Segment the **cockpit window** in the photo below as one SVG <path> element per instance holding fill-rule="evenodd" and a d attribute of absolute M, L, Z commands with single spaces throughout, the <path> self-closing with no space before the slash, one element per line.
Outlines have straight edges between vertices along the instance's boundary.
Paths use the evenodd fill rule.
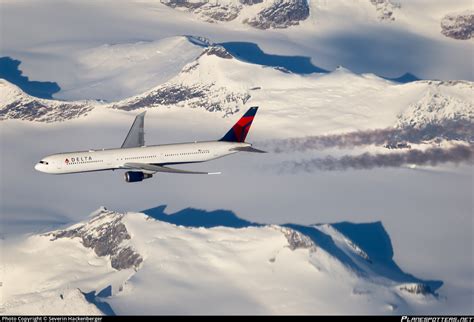
<path fill-rule="evenodd" d="M 41 164 L 49 165 L 48 164 L 48 162 L 42 160 L 38 162 Z"/>

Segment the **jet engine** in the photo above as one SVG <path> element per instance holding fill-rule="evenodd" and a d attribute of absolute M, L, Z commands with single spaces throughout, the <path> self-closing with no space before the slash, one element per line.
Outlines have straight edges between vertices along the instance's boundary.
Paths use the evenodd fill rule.
<path fill-rule="evenodd" d="M 154 175 L 150 174 L 141 172 L 133 171 L 129 171 L 125 173 L 125 181 L 128 182 L 139 182 L 152 177 Z"/>

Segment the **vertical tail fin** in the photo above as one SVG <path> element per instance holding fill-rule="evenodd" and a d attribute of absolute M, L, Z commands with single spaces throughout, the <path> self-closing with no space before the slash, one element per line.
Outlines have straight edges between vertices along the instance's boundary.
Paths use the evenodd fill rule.
<path fill-rule="evenodd" d="M 127 135 L 127 136 L 122 145 L 121 148 L 128 148 L 144 146 L 145 145 L 144 134 L 144 119 L 146 111 L 137 115 Z"/>
<path fill-rule="evenodd" d="M 258 106 L 254 106 L 249 109 L 241 118 L 219 141 L 236 142 L 245 142 L 245 139 L 249 131 L 250 127 L 258 109 Z"/>

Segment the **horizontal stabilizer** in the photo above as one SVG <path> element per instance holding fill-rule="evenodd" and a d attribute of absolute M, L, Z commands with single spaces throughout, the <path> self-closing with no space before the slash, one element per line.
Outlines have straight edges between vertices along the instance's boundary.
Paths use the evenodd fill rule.
<path fill-rule="evenodd" d="M 170 173 L 193 174 L 206 174 L 208 175 L 221 174 L 221 172 L 201 172 L 184 170 L 180 169 L 176 169 L 158 165 L 142 163 L 125 163 L 122 167 L 127 169 L 131 169 L 144 172 L 144 173 L 148 173 L 152 174 L 158 172 Z"/>
<path fill-rule="evenodd" d="M 263 153 L 268 153 L 265 151 L 254 148 L 250 146 L 246 147 L 237 147 L 232 149 L 232 150 L 242 152 L 246 152 Z"/>

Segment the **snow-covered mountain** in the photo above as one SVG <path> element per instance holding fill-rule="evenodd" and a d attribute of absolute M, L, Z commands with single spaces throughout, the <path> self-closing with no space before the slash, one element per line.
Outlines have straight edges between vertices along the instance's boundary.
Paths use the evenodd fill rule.
<path fill-rule="evenodd" d="M 166 214 L 163 206 L 140 213 L 119 213 L 102 208 L 93 213 L 88 220 L 60 230 L 30 236 L 25 240 L 6 249 L 2 263 L 5 276 L 3 280 L 3 313 L 8 314 L 95 314 L 106 313 L 127 314 L 257 313 L 262 314 L 369 313 L 426 312 L 432 310 L 440 301 L 435 292 L 443 282 L 435 281 L 424 281 L 402 271 L 393 260 L 393 251 L 390 239 L 381 222 L 355 224 L 346 222 L 305 226 L 289 224 L 281 226 L 255 224 L 239 218 L 229 211 L 208 212 L 194 209 L 187 209 L 174 214 Z"/>
<path fill-rule="evenodd" d="M 65 101 L 41 99 L 27 94 L 18 87 L 3 79 L 0 79 L 0 89 L 1 119 L 18 119 L 42 122 L 57 122 L 76 118 L 80 116 L 87 115 L 87 112 L 91 111 L 97 103 L 90 101 L 77 101 L 69 102 Z"/>
<path fill-rule="evenodd" d="M 184 65 L 196 59 L 202 51 L 202 47 L 196 45 L 189 41 L 187 37 L 177 36 L 154 40 L 141 40 L 122 43 L 111 43 L 95 46 L 74 52 L 69 59 L 71 64 L 78 66 L 80 75 L 76 75 L 69 79 L 70 75 L 57 79 L 61 85 L 61 91 L 54 97 L 63 100 L 75 100 L 84 98 L 111 101 L 123 99 L 144 92 L 157 85 L 167 81 L 178 73 Z"/>
<path fill-rule="evenodd" d="M 419 4 L 406 2 L 399 0 L 372 0 L 354 1 L 350 0 L 328 1 L 284 0 L 222 0 L 218 1 L 200 0 L 161 0 L 160 3 L 171 8 L 192 14 L 198 19 L 210 23 L 237 22 L 262 30 L 273 29 L 283 29 L 298 25 L 306 21 L 308 26 L 317 27 L 321 25 L 320 17 L 329 13 L 330 17 L 344 14 L 351 15 L 353 19 L 366 19 L 370 21 L 378 21 L 384 23 L 394 22 L 400 17 L 403 23 L 416 24 L 414 12 Z M 441 17 L 439 9 L 435 11 L 433 19 L 428 23 L 433 24 L 437 20 L 441 33 L 447 37 L 461 40 L 472 39 L 474 27 L 474 15 L 467 4 L 462 12 L 445 12 Z M 457 5 L 462 7 L 461 2 Z"/>
<path fill-rule="evenodd" d="M 206 48 L 198 58 L 198 59 L 188 64 L 181 70 L 179 74 L 166 83 L 158 86 L 147 92 L 113 104 L 110 107 L 127 110 L 132 110 L 151 107 L 179 107 L 202 108 L 212 112 L 215 111 L 224 112 L 224 114 L 232 114 L 237 111 L 245 105 L 251 96 L 248 88 L 245 79 L 234 81 L 228 75 L 229 70 L 233 70 L 240 74 L 242 73 L 235 64 L 237 61 L 224 48 L 217 46 L 211 46 Z"/>
<path fill-rule="evenodd" d="M 228 0 L 220 1 L 198 0 L 163 0 L 161 3 L 174 9 L 187 11 L 195 14 L 197 18 L 210 23 L 233 21 L 237 19 L 243 23 L 259 29 L 280 28 L 288 28 L 289 26 L 298 25 L 300 21 L 306 20 L 309 16 L 310 12 L 309 3 L 305 0 Z"/>
<path fill-rule="evenodd" d="M 0 82 L 1 99 L 0 104 L 0 119 L 17 119 L 44 122 L 62 121 L 83 116 L 95 109 L 116 109 L 130 111 L 141 109 L 169 108 L 173 109 L 198 108 L 226 116 L 239 112 L 249 105 L 260 105 L 266 114 L 264 124 L 270 130 L 275 123 L 282 124 L 282 131 L 276 134 L 284 137 L 336 133 L 357 130 L 364 130 L 397 126 L 402 128 L 426 126 L 432 124 L 441 124 L 451 121 L 472 127 L 474 116 L 474 106 L 472 100 L 473 83 L 468 81 L 415 81 L 402 84 L 384 79 L 372 74 L 356 74 L 341 66 L 329 73 L 296 74 L 277 66 L 265 66 L 251 63 L 235 58 L 223 46 L 211 44 L 208 40 L 188 37 L 193 42 L 200 41 L 201 54 L 182 68 L 178 73 L 167 81 L 143 93 L 120 101 L 109 103 L 94 101 L 63 101 L 39 99 L 23 93 L 20 89 L 4 80 Z M 281 118 L 284 113 L 292 118 Z"/>
<path fill-rule="evenodd" d="M 467 0 L 452 1 L 442 0 L 427 4 L 423 1 L 383 0 L 360 0 L 309 1 L 297 0 L 262 1 L 230 0 L 215 1 L 199 0 L 174 1 L 143 0 L 117 3 L 112 13 L 107 2 L 83 3 L 67 3 L 59 7 L 49 1 L 41 5 L 34 3 L 27 7 L 8 1 L 3 7 L 5 22 L 14 32 L 6 33 L 3 39 L 2 54 L 18 61 L 22 72 L 33 80 L 54 81 L 61 90 L 54 94 L 55 98 L 72 100 L 87 99 L 119 100 L 140 93 L 168 80 L 168 76 L 199 55 L 199 49 L 179 40 L 180 35 L 197 35 L 210 38 L 219 43 L 241 41 L 257 44 L 267 53 L 282 55 L 296 55 L 310 58 L 320 67 L 330 71 L 341 64 L 359 73 L 373 73 L 387 77 L 396 77 L 407 72 L 425 79 L 460 79 L 473 80 L 468 58 L 472 55 L 472 42 L 468 40 L 454 40 L 442 34 L 457 34 L 456 38 L 468 38 L 472 29 L 471 3 Z M 16 17 L 21 14 L 39 28 L 34 37 Z M 129 22 L 125 24 L 118 12 L 128 12 Z M 59 12 L 62 19 L 48 16 L 53 12 Z M 97 27 L 93 33 L 88 29 L 89 25 Z M 67 17 L 73 13 L 74 19 L 72 24 Z M 89 11 L 97 15 L 87 15 Z"/>
<path fill-rule="evenodd" d="M 471 143 L 474 139 L 474 102 L 468 97 L 459 96 L 459 89 L 466 93 L 472 92 L 474 89 L 473 84 L 469 82 L 434 82 L 430 88 L 417 102 L 410 104 L 408 108 L 398 116 L 397 128 L 412 129 L 430 128 L 433 130 L 438 127 L 442 127 L 455 129 L 456 128 L 461 131 L 465 129 L 466 136 L 463 138 Z"/>

